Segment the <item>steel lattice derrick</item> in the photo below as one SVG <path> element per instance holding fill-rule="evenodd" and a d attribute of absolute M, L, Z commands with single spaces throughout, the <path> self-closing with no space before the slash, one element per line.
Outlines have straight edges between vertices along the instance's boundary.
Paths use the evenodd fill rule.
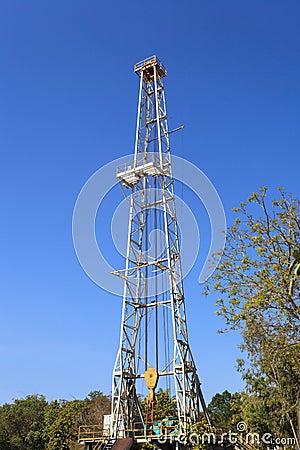
<path fill-rule="evenodd" d="M 145 373 L 151 366 L 155 368 L 159 377 L 172 377 L 177 404 L 177 413 L 181 432 L 186 431 L 187 425 L 197 422 L 200 416 L 200 403 L 208 421 L 209 421 L 188 339 L 179 239 L 170 152 L 170 147 L 164 83 L 166 71 L 161 62 L 154 56 L 135 65 L 135 71 L 140 78 L 135 147 L 133 161 L 117 169 L 117 177 L 122 184 L 131 190 L 126 259 L 125 269 L 114 273 L 124 279 L 123 304 L 120 340 L 120 345 L 113 372 L 112 401 L 112 421 L 111 438 L 127 435 L 125 430 L 132 429 L 134 421 L 144 423 L 145 419 L 142 413 L 137 388 L 138 381 L 143 379 Z M 166 329 L 169 320 L 171 325 L 173 353 L 163 361 L 162 354 L 162 330 Z M 154 245 L 149 243 L 150 235 L 154 232 Z"/>

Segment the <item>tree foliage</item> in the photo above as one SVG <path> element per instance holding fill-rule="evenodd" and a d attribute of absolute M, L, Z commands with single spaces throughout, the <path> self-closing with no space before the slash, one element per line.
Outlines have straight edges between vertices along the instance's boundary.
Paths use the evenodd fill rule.
<path fill-rule="evenodd" d="M 242 419 L 241 415 L 242 405 L 242 397 L 240 393 L 236 393 L 232 394 L 227 390 L 222 393 L 218 393 L 214 395 L 211 401 L 208 406 L 208 411 L 210 415 L 212 421 L 215 427 L 219 429 L 229 430 L 235 427 L 236 424 Z"/>
<path fill-rule="evenodd" d="M 293 257 L 300 244 L 300 233 L 299 200 L 279 189 L 279 198 L 270 202 L 267 198 L 267 188 L 265 187 L 250 196 L 246 202 L 242 202 L 239 207 L 234 209 L 236 219 L 228 231 L 226 246 L 222 260 L 213 277 L 213 281 L 208 283 L 205 292 L 217 291 L 220 295 L 217 304 L 217 313 L 225 318 L 227 329 L 240 329 L 243 340 L 241 347 L 247 354 L 248 361 L 239 360 L 239 367 L 247 383 L 249 391 L 253 394 L 252 400 L 257 402 L 256 409 L 260 406 L 270 414 L 268 426 L 278 433 L 292 433 L 296 439 L 297 425 L 296 415 L 300 400 L 300 369 L 299 365 L 300 355 L 300 310 L 299 283 L 296 283 L 292 293 L 290 289 L 290 275 L 289 268 L 293 262 Z"/>
<path fill-rule="evenodd" d="M 160 420 L 166 417 L 171 416 L 177 416 L 177 406 L 175 397 L 170 396 L 170 394 L 168 390 L 159 389 L 155 394 L 155 398 L 154 415 L 155 419 Z M 142 401 L 141 405 L 144 416 L 146 417 L 147 405 L 147 397 Z"/>
<path fill-rule="evenodd" d="M 76 442 L 78 431 L 78 427 L 86 422 L 85 417 L 87 410 L 87 402 L 76 400 L 71 402 L 64 402 L 62 405 L 61 410 L 54 421 L 50 426 L 48 430 L 49 440 L 47 450 L 69 450 L 72 442 Z"/>
<path fill-rule="evenodd" d="M 191 433 L 189 439 L 189 447 L 194 450 L 206 450 L 212 447 L 209 445 L 208 438 L 209 436 L 211 431 L 209 426 L 204 416 L 200 419 L 200 421 L 193 425 L 191 431 Z"/>
<path fill-rule="evenodd" d="M 15 400 L 12 404 L 5 404 L 0 407 L 0 450 L 70 450 L 74 448 L 77 442 L 78 430 L 79 425 L 90 423 L 101 423 L 104 414 L 110 413 L 110 398 L 106 396 L 100 391 L 94 391 L 84 400 L 72 400 L 74 401 L 56 400 L 48 403 L 43 395 L 31 395 L 24 398 Z"/>
<path fill-rule="evenodd" d="M 5 404 L 1 407 L 0 414 L 0 449 L 11 450 L 15 450 L 19 449 L 30 450 L 33 448 L 37 450 L 41 450 L 45 448 L 45 437 L 42 431 L 45 424 L 44 415 L 47 404 L 45 397 L 38 395 L 31 395 L 21 399 L 15 400 L 13 404 Z"/>

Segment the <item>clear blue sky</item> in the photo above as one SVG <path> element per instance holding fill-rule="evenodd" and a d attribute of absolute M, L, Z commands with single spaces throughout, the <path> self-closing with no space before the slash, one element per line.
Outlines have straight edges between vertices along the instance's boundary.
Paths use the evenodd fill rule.
<path fill-rule="evenodd" d="M 71 225 L 73 208 L 80 189 L 93 172 L 109 161 L 133 151 L 138 89 L 138 80 L 131 67 L 135 62 L 154 53 L 161 58 L 168 70 L 166 89 L 171 129 L 183 123 L 186 129 L 172 138 L 172 151 L 199 166 L 216 186 L 222 199 L 229 224 L 232 219 L 231 209 L 261 185 L 283 186 L 295 195 L 299 195 L 300 93 L 300 4 L 298 0 L 229 0 L 155 1 L 143 3 L 139 1 L 61 0 L 9 0 L 1 2 L 0 27 L 0 54 L 1 242 L 0 404 L 33 393 L 43 393 L 49 398 L 81 398 L 94 388 L 110 393 L 111 373 L 118 343 L 121 301 L 94 285 L 79 266 L 72 244 Z M 200 262 L 185 280 L 191 342 L 207 401 L 216 392 L 241 389 L 242 383 L 234 367 L 239 336 L 233 334 L 217 335 L 216 330 L 222 326 L 222 321 L 214 315 L 214 299 L 203 299 L 198 281 Z M 122 194 L 116 190 L 114 198 L 121 202 Z M 191 197 L 191 208 L 196 208 L 196 200 Z M 208 238 L 203 235 L 204 249 Z"/>

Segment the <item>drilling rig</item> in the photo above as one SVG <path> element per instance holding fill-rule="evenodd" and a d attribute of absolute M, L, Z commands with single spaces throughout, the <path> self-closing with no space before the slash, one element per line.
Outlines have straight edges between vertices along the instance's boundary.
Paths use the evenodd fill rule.
<path fill-rule="evenodd" d="M 124 283 L 122 316 L 119 348 L 112 375 L 112 405 L 111 414 L 105 417 L 103 425 L 85 426 L 80 428 L 79 440 L 88 450 L 105 448 L 128 449 L 132 446 L 140 448 L 146 442 L 160 447 L 177 448 L 185 446 L 180 437 L 188 435 L 196 423 L 203 419 L 210 427 L 210 421 L 202 393 L 194 359 L 189 344 L 180 253 L 180 240 L 176 209 L 170 150 L 170 134 L 167 115 L 164 82 L 167 72 L 163 64 L 155 55 L 134 65 L 134 71 L 139 78 L 139 97 L 134 154 L 131 161 L 116 169 L 116 176 L 130 204 L 125 268 L 114 272 L 115 276 L 121 277 Z M 156 407 L 157 388 L 164 389 L 174 400 L 174 410 L 171 416 L 160 417 Z"/>

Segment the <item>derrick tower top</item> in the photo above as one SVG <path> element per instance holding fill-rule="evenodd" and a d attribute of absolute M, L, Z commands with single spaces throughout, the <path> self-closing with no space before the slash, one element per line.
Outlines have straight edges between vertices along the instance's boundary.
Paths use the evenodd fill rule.
<path fill-rule="evenodd" d="M 159 76 L 164 77 L 167 75 L 167 72 L 161 61 L 158 59 L 156 55 L 147 58 L 139 62 L 134 65 L 134 71 L 139 77 L 142 71 L 143 72 L 150 78 L 154 76 L 153 66 L 154 67 L 156 67 L 157 72 Z"/>

